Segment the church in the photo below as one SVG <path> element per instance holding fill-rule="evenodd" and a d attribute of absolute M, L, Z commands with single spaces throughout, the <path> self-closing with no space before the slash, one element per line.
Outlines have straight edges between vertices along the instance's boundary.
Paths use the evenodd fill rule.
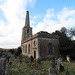
<path fill-rule="evenodd" d="M 57 57 L 58 55 L 59 57 L 59 37 L 55 35 L 53 35 L 47 32 L 43 31 L 41 31 L 33 35 L 32 34 L 32 27 L 30 27 L 29 12 L 30 11 L 26 11 L 26 16 L 25 25 L 22 30 L 22 37 L 21 44 L 22 54 L 25 56 L 29 56 L 27 57 L 33 56 L 34 59 L 39 59 L 37 58 L 46 59 L 53 55 Z"/>

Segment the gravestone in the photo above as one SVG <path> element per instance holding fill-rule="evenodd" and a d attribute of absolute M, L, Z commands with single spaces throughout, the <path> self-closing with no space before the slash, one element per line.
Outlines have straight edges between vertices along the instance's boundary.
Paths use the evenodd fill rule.
<path fill-rule="evenodd" d="M 7 73 L 7 62 L 6 58 L 0 58 L 0 75 L 6 75 Z"/>
<path fill-rule="evenodd" d="M 33 56 L 30 56 L 30 61 L 32 64 L 33 60 Z"/>
<path fill-rule="evenodd" d="M 51 67 L 47 70 L 49 71 L 49 75 L 56 75 L 57 73 L 56 66 L 55 68 L 55 63 L 53 62 L 51 62 Z"/>
<path fill-rule="evenodd" d="M 67 54 L 66 58 L 68 62 L 71 62 L 69 54 L 68 56 Z"/>
<path fill-rule="evenodd" d="M 62 58 L 60 56 L 57 60 L 58 71 L 61 72 L 65 71 L 64 70 L 64 66 L 62 60 Z"/>

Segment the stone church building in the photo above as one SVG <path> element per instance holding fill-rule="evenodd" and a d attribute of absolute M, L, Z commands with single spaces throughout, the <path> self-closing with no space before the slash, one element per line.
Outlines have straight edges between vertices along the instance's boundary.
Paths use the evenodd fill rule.
<path fill-rule="evenodd" d="M 58 56 L 59 54 L 59 49 L 58 51 L 59 45 L 59 40 L 58 36 L 54 35 L 51 34 L 47 32 L 41 31 L 33 35 L 32 34 L 32 27 L 30 27 L 29 12 L 28 10 L 26 13 L 26 18 L 25 25 L 22 30 L 22 38 L 21 42 L 22 54 L 29 57 L 32 56 L 36 59 L 40 58 L 41 56 L 42 59 L 47 58 L 52 55 Z"/>

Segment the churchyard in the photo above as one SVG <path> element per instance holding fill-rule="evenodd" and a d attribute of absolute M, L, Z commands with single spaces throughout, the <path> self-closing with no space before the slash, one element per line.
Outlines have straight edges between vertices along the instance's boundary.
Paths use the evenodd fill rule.
<path fill-rule="evenodd" d="M 35 61 L 31 63 L 29 58 L 24 56 L 23 55 L 21 59 L 21 56 L 18 56 L 17 59 L 16 57 L 14 61 L 9 60 L 9 62 L 13 62 L 11 63 L 12 64 L 8 63 L 8 71 L 7 69 L 8 75 L 33 75 L 31 74 L 38 75 L 49 75 L 48 69 L 51 65 L 49 60 L 41 61 L 41 64 L 39 64 L 36 62 Z M 57 74 L 60 75 L 65 75 L 65 72 L 66 71 L 69 71 L 70 75 L 75 75 L 75 61 L 71 61 L 71 63 L 66 61 L 64 61 L 63 63 L 64 65 L 64 69 L 66 70 L 63 72 Z M 57 65 L 56 64 L 56 69 L 57 69 Z M 59 70 L 57 70 L 57 71 L 58 71 Z"/>

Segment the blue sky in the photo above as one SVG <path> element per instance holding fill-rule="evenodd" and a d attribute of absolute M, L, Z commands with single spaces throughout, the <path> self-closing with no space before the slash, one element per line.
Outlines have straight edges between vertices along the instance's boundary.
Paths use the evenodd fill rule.
<path fill-rule="evenodd" d="M 30 16 L 30 24 L 33 29 L 33 34 L 34 34 L 40 31 L 46 31 L 50 33 L 54 32 L 56 30 L 60 30 L 63 26 L 67 28 L 75 27 L 75 0 L 0 0 L 0 48 L 15 48 L 21 45 L 21 41 L 22 29 L 25 24 L 25 18 L 26 12 L 28 9 Z"/>
<path fill-rule="evenodd" d="M 54 8 L 55 10 L 55 12 L 61 11 L 64 7 L 73 8 L 74 10 L 75 6 L 75 0 L 37 0 L 35 6 L 34 5 L 33 9 L 29 6 L 28 5 L 27 9 L 32 11 L 29 11 L 34 14 L 32 15 L 40 14 L 41 15 L 47 13 L 45 11 L 50 8 Z"/>

